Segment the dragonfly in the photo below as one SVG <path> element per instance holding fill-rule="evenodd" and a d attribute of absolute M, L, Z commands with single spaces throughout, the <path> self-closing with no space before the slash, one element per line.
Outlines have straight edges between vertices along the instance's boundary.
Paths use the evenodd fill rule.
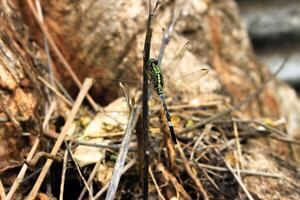
<path fill-rule="evenodd" d="M 179 78 L 165 80 L 166 77 L 170 77 L 174 73 L 185 54 L 187 50 L 191 47 L 191 42 L 186 42 L 185 44 L 172 60 L 169 63 L 166 67 L 162 68 L 159 64 L 158 59 L 150 58 L 147 64 L 147 70 L 150 82 L 154 91 L 159 98 L 163 106 L 164 111 L 167 121 L 172 141 L 176 146 L 177 142 L 177 138 L 175 133 L 174 126 L 171 119 L 171 115 L 167 105 L 164 90 L 166 85 L 170 86 L 172 82 L 177 82 L 183 81 L 191 83 L 194 81 L 198 80 L 207 74 L 209 70 L 207 67 L 201 68 L 185 75 Z M 129 80 L 113 79 L 113 80 L 117 81 L 133 83 L 138 81 Z"/>
<path fill-rule="evenodd" d="M 167 72 L 172 74 L 175 70 L 177 66 L 185 54 L 186 51 L 190 48 L 191 44 L 187 42 L 177 55 L 167 66 L 163 71 L 159 65 L 157 59 L 151 58 L 149 60 L 147 64 L 148 70 L 148 74 L 150 78 L 150 81 L 155 92 L 159 97 L 162 103 L 170 132 L 170 135 L 172 140 L 175 145 L 177 144 L 177 138 L 174 130 L 174 126 L 171 120 L 171 116 L 170 112 L 166 103 L 164 92 L 164 74 Z M 183 77 L 184 79 L 188 78 L 191 83 L 194 79 L 199 79 L 208 73 L 208 69 L 206 68 L 202 68 L 199 70 L 197 70 Z"/>

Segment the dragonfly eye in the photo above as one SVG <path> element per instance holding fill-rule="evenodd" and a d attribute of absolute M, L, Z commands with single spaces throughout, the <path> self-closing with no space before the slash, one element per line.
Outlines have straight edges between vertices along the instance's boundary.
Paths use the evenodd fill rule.
<path fill-rule="evenodd" d="M 154 65 L 158 65 L 158 61 L 156 59 L 152 58 L 151 59 L 150 58 L 148 62 L 148 66 L 150 66 L 150 67 Z"/>

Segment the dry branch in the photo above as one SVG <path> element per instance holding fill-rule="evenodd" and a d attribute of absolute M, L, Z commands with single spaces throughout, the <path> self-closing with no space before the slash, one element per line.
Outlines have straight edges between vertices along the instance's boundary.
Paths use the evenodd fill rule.
<path fill-rule="evenodd" d="M 203 198 L 206 200 L 210 199 L 209 198 L 208 195 L 203 186 L 201 182 L 197 176 L 194 171 L 189 164 L 188 159 L 186 158 L 184 153 L 182 149 L 180 144 L 178 144 L 177 148 L 179 152 L 180 156 L 183 161 L 185 168 L 187 172 L 193 180 L 195 183 L 197 187 L 201 193 Z"/>
<path fill-rule="evenodd" d="M 121 177 L 123 168 L 127 155 L 127 154 L 129 147 L 131 136 L 136 126 L 136 124 L 141 112 L 141 107 L 142 106 L 138 105 L 132 109 L 128 123 L 121 146 L 116 163 L 114 169 L 109 188 L 106 196 L 106 200 L 110 200 L 114 199 L 115 194 Z"/>
<path fill-rule="evenodd" d="M 64 156 L 63 162 L 62 173 L 61 178 L 60 191 L 59 200 L 63 200 L 64 190 L 65 181 L 65 177 L 67 165 L 68 151 L 65 151 Z"/>
<path fill-rule="evenodd" d="M 23 164 L 23 165 L 19 173 L 10 190 L 5 199 L 5 200 L 9 200 L 11 199 L 18 188 L 20 184 L 24 178 L 26 172 L 28 167 L 26 164 Z M 44 120 L 43 125 L 43 130 L 45 130 L 49 122 L 50 118 L 54 111 L 56 107 L 56 101 L 55 101 L 53 102 L 52 102 Z M 36 139 L 27 157 L 27 161 L 30 161 L 33 157 L 36 150 L 37 149 L 40 142 L 40 138 L 36 138 Z"/>
<path fill-rule="evenodd" d="M 62 143 L 63 143 L 64 139 L 71 124 L 74 119 L 79 108 L 84 98 L 87 93 L 93 82 L 93 80 L 91 79 L 86 79 L 84 82 L 82 87 L 74 104 L 70 114 L 63 128 L 61 133 L 54 146 L 51 152 L 52 155 L 56 155 L 58 152 Z M 36 182 L 29 195 L 28 196 L 28 200 L 34 200 L 43 181 L 53 161 L 48 159 L 45 164 Z"/>
<path fill-rule="evenodd" d="M 238 176 L 233 170 L 229 164 L 224 160 L 225 163 L 227 167 L 233 175 L 238 182 L 241 187 L 247 196 L 249 200 L 254 200 L 252 196 L 251 195 L 242 181 L 240 177 L 238 177 Z"/>
<path fill-rule="evenodd" d="M 262 92 L 267 84 L 275 78 L 278 74 L 284 67 L 287 61 L 288 61 L 288 56 L 282 63 L 278 69 L 266 80 L 257 88 L 257 90 L 250 94 L 242 101 L 233 107 L 228 109 L 198 123 L 194 125 L 184 129 L 177 133 L 180 134 L 185 133 L 195 129 L 220 118 L 231 113 L 232 112 L 238 110 L 242 107 L 246 105 L 251 102 L 254 98 L 259 96 Z"/>
<path fill-rule="evenodd" d="M 43 33 L 47 39 L 48 43 L 49 42 L 55 53 L 59 58 L 66 70 L 67 70 L 74 81 L 79 88 L 80 90 L 83 86 L 83 85 L 80 81 L 77 76 L 74 72 L 69 64 L 55 43 L 46 26 L 43 21 L 44 20 L 41 20 L 31 0 L 27 0 L 27 2 L 29 6 L 31 11 L 39 25 L 39 26 L 43 32 Z M 87 98 L 94 110 L 97 111 L 99 107 L 94 101 L 90 95 L 87 95 Z"/>
<path fill-rule="evenodd" d="M 176 89 L 188 89 L 181 92 L 166 95 L 175 128 L 182 131 L 178 138 L 180 142 L 177 153 L 170 139 L 161 136 L 169 135 L 165 129 L 160 105 L 155 106 L 148 113 L 148 80 L 145 76 L 143 122 L 143 134 L 139 135 L 138 141 L 129 139 L 134 126 L 126 120 L 120 123 L 118 113 L 128 114 L 120 107 L 101 114 L 115 121 L 112 125 L 99 119 L 103 125 L 100 131 L 91 136 L 85 136 L 86 126 L 95 114 L 87 106 L 76 117 L 75 134 L 67 139 L 71 144 L 97 147 L 106 149 L 104 162 L 111 163 L 115 157 L 116 150 L 120 150 L 111 182 L 104 185 L 96 195 L 92 197 L 93 190 L 97 190 L 102 177 L 92 185 L 100 160 L 94 167 L 87 182 L 80 171 L 91 170 L 90 166 L 79 169 L 77 163 L 71 166 L 77 169 L 84 184 L 79 200 L 85 198 L 85 191 L 89 189 L 89 199 L 99 199 L 107 191 L 107 199 L 120 198 L 131 194 L 135 199 L 142 191 L 144 199 L 148 199 L 148 188 L 153 189 L 149 195 L 156 195 L 155 188 L 160 199 L 175 197 L 187 199 L 222 199 L 239 198 L 245 194 L 252 200 L 251 193 L 262 199 L 272 199 L 276 197 L 291 199 L 293 195 L 299 197 L 296 167 L 289 157 L 290 144 L 300 144 L 300 142 L 286 133 L 284 124 L 276 125 L 265 123 L 260 118 L 279 119 L 281 107 L 276 94 L 277 80 L 269 84 L 278 72 L 270 76 L 265 68 L 257 62 L 253 56 L 245 34 L 240 25 L 238 15 L 233 1 L 201 1 L 194 4 L 196 0 L 187 2 L 175 1 L 167 1 L 158 8 L 157 19 L 163 24 L 170 24 L 168 29 L 164 30 L 161 50 L 154 43 L 162 38 L 156 36 L 155 25 L 149 20 L 148 28 L 144 49 L 144 69 L 149 58 L 151 45 L 151 53 L 159 53 L 159 64 L 164 53 L 166 58 L 171 58 L 185 40 L 195 44 L 182 60 L 183 67 L 177 71 L 187 71 L 199 64 L 211 65 L 210 74 L 203 80 L 197 81 L 197 87 L 193 88 L 191 83 Z M 80 79 L 92 75 L 103 75 L 110 79 L 137 76 L 141 62 L 142 43 L 145 35 L 144 18 L 146 6 L 145 2 L 139 4 L 124 0 L 114 0 L 103 3 L 99 1 L 70 1 L 64 0 L 56 2 L 35 0 L 22 1 L 1 0 L 0 13 L 4 13 L 0 23 L 4 22 L 5 29 L 0 28 L 0 47 L 4 46 L 4 50 L 0 52 L 0 59 L 4 64 L 3 72 L 12 70 L 10 63 L 21 63 L 26 75 L 16 76 L 18 69 L 9 73 L 16 81 L 14 87 L 1 80 L 8 80 L 0 73 L 2 112 L 0 123 L 9 128 L 13 127 L 13 135 L 17 132 L 22 140 L 28 140 L 28 133 L 37 132 L 42 128 L 38 126 L 31 129 L 23 128 L 31 115 L 11 109 L 9 102 L 19 91 L 32 94 L 23 88 L 43 87 L 50 100 L 52 93 L 57 96 L 58 107 L 48 129 L 43 125 L 45 140 L 57 140 L 50 155 L 54 158 L 61 149 L 61 143 L 65 141 L 65 134 L 79 107 L 64 88 L 73 89 L 73 82 L 80 87 Z M 27 166 L 23 165 L 16 180 L 5 199 L 11 199 L 20 194 L 15 193 L 20 184 L 35 176 L 41 169 L 37 169 L 24 179 Z M 109 103 L 101 100 L 110 96 L 116 96 L 115 87 L 107 84 L 97 84 L 95 89 L 101 103 Z M 47 160 L 37 181 L 28 199 L 34 199 L 53 161 Z M 71 177 L 65 176 L 67 159 L 65 150 L 61 187 L 60 199 L 67 196 L 68 180 Z M 60 134 L 56 133 L 62 125 L 51 124 L 65 114 L 73 104 L 73 109 Z M 142 173 L 138 174 L 136 162 L 137 142 L 143 155 L 139 158 Z M 22 59 L 6 59 L 15 52 L 4 51 L 21 48 Z M 31 76 L 31 64 L 27 66 L 24 57 L 36 65 L 36 69 L 42 72 Z M 28 155 L 27 160 L 31 160 L 41 138 L 37 138 Z M 40 107 L 46 106 L 42 102 L 39 108 L 34 106 L 38 125 L 40 125 Z M 122 87 L 127 104 L 131 107 L 132 103 L 129 98 L 129 91 Z M 142 189 L 131 177 L 142 176 Z M 12 140 L 11 133 L 1 136 L 0 141 Z M 23 81 L 28 75 L 37 81 L 28 83 Z M 95 111 L 98 107 L 88 95 L 89 102 Z M 182 14 L 179 18 L 174 11 L 177 5 Z M 33 38 L 34 51 L 30 47 L 28 38 Z M 2 200 L 5 195 L 4 188 L 0 186 L 0 193 Z M 100 141 L 81 141 L 82 132 L 84 139 L 96 139 Z M 124 179 L 119 179 L 131 166 L 135 169 L 123 175 Z M 157 161 L 148 169 L 149 159 Z M 7 181 L 1 177 L 2 182 L 7 191 Z M 155 14 L 149 7 L 149 19 Z M 58 67 L 62 64 L 66 70 L 66 74 Z M 123 168 L 126 157 L 131 161 Z M 265 137 L 285 142 L 261 139 Z M 71 82 L 62 78 L 72 76 Z M 54 77 L 52 66 L 57 73 L 58 77 Z M 149 172 L 153 181 L 148 183 Z M 24 104 L 16 104 L 21 110 Z M 261 147 L 257 148 L 256 143 L 262 143 Z M 127 128 L 124 136 L 124 128 L 127 122 Z M 288 183 L 283 188 L 281 182 Z M 47 115 L 44 122 L 51 118 Z M 151 135 L 148 142 L 148 131 Z M 267 163 L 266 167 L 259 163 Z M 23 184 L 27 189 L 31 186 Z M 265 145 L 267 141 L 271 148 Z M 62 21 L 66 23 L 61 27 Z M 61 76 L 60 82 L 56 80 Z M 48 181 L 47 187 L 51 186 Z"/>

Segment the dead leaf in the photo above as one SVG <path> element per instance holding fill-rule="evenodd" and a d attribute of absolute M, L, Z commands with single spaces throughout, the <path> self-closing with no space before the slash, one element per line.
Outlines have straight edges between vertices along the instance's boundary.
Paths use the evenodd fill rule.
<path fill-rule="evenodd" d="M 75 160 L 78 164 L 81 167 L 94 163 L 98 162 L 99 160 L 104 159 L 105 155 L 105 150 L 101 148 L 86 146 L 80 145 L 75 149 L 74 154 L 74 158 Z M 89 142 L 94 143 L 100 143 L 101 141 L 102 145 L 104 143 L 102 139 L 100 138 L 95 139 L 89 140 Z"/>
<path fill-rule="evenodd" d="M 127 104 L 124 98 L 120 98 L 109 104 L 105 109 L 106 113 L 100 113 L 95 116 L 95 117 L 86 128 L 84 131 L 83 136 L 86 137 L 97 137 L 101 136 L 101 133 L 106 133 L 106 135 L 108 131 L 111 131 L 116 128 L 121 128 L 123 131 L 126 127 L 129 115 L 129 111 L 127 107 Z"/>
<path fill-rule="evenodd" d="M 104 185 L 110 181 L 112 176 L 113 168 L 103 164 L 101 164 L 98 169 L 97 174 L 97 181 Z"/>

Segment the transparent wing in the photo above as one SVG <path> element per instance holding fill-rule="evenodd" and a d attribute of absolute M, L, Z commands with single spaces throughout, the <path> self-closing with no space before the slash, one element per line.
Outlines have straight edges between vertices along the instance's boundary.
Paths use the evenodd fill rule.
<path fill-rule="evenodd" d="M 182 48 L 170 62 L 167 66 L 162 69 L 162 71 L 163 75 L 167 74 L 165 73 L 172 74 L 178 66 L 180 62 L 184 56 L 186 51 L 191 47 L 191 43 L 190 42 L 186 42 L 184 46 Z"/>
<path fill-rule="evenodd" d="M 209 69 L 207 68 L 202 68 L 193 72 L 176 78 L 171 79 L 173 80 L 168 80 L 166 81 L 166 85 L 167 87 L 171 86 L 175 81 L 176 83 L 177 84 L 183 84 L 187 83 L 189 84 L 193 82 L 198 80 L 204 76 L 209 72 Z"/>

